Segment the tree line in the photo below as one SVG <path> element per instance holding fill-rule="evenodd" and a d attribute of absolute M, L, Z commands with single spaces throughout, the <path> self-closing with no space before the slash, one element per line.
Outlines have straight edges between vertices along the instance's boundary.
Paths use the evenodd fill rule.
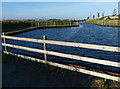
<path fill-rule="evenodd" d="M 105 15 L 105 11 L 104 13 L 103 11 L 101 16 L 100 13 L 98 11 L 97 16 L 93 15 L 92 18 L 95 19 L 97 17 L 98 20 L 102 15 L 103 18 Z M 113 11 L 112 17 L 113 16 L 117 15 L 117 10 L 115 8 Z M 92 17 L 88 16 L 87 19 L 90 19 Z M 119 16 L 120 16 L 120 15 L 119 14 Z"/>

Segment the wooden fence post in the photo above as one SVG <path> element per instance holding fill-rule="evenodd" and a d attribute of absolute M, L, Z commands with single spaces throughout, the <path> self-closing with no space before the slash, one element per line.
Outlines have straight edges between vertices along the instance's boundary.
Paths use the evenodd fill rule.
<path fill-rule="evenodd" d="M 31 22 L 31 27 L 33 27 L 32 23 Z"/>
<path fill-rule="evenodd" d="M 7 39 L 3 38 L 4 44 L 6 44 L 6 40 Z M 5 48 L 6 53 L 7 52 L 7 48 L 8 47 L 4 46 Z M 5 36 L 4 32 L 3 31 L 3 36 Z"/>
<path fill-rule="evenodd" d="M 70 27 L 71 25 L 71 20 L 70 22 Z"/>
<path fill-rule="evenodd" d="M 45 63 L 47 63 L 47 56 L 45 52 L 44 55 Z M 43 43 L 44 47 L 44 51 L 46 51 L 46 43 L 45 42 Z M 44 34 L 43 39 L 44 40 L 46 40 L 46 36 Z"/>
<path fill-rule="evenodd" d="M 39 28 L 39 24 L 38 22 L 38 26 Z"/>
<path fill-rule="evenodd" d="M 46 28 L 47 26 L 47 20 L 45 24 L 46 24 Z"/>

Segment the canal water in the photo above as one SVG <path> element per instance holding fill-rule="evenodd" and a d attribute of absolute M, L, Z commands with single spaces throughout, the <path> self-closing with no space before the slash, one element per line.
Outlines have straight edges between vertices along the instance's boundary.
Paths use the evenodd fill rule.
<path fill-rule="evenodd" d="M 119 40 L 119 32 L 120 28 L 114 27 L 107 27 L 90 24 L 81 22 L 79 22 L 80 26 L 78 27 L 73 27 L 59 28 L 55 28 L 39 29 L 23 33 L 15 35 L 13 36 L 20 37 L 30 38 L 39 39 L 43 39 L 44 34 L 47 38 L 47 40 L 51 40 L 69 42 L 82 43 L 91 44 L 102 45 L 107 46 L 120 47 Z M 69 54 L 77 55 L 85 57 L 94 58 L 105 60 L 116 61 L 116 62 L 120 62 L 120 56 L 119 58 L 120 53 L 114 52 L 105 51 L 90 49 L 81 48 L 73 47 L 60 46 L 56 45 L 52 45 L 48 44 L 47 46 L 47 50 L 52 51 L 64 53 Z M 79 61 L 76 60 L 59 57 L 48 55 L 47 56 L 48 59 L 62 63 L 62 62 L 67 63 L 73 63 L 79 65 L 84 65 L 92 68 L 93 67 L 103 69 L 111 70 L 116 72 L 120 72 L 120 69 L 118 68 L 107 66 L 91 63 L 87 62 Z M 29 47 L 40 49 L 43 49 L 43 44 L 37 43 L 27 42 L 23 41 L 7 40 L 7 43 L 11 43 L 17 45 Z M 24 54 L 29 55 L 43 59 L 43 54 L 33 52 L 22 50 L 15 49 L 11 48 L 8 48 L 9 51 Z"/>

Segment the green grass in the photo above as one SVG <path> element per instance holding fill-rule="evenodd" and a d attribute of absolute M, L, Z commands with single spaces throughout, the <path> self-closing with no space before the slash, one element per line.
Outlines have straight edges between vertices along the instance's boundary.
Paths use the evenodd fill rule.
<path fill-rule="evenodd" d="M 30 23 L 22 22 L 2 22 L 2 32 L 9 32 L 18 30 L 23 29 L 30 27 Z"/>
<path fill-rule="evenodd" d="M 43 67 L 46 72 L 47 73 L 58 72 L 56 71 L 60 68 L 52 66 L 43 64 L 42 63 L 38 63 L 30 60 L 26 60 L 22 58 L 8 54 L 2 53 L 2 61 L 3 59 L 2 63 L 4 64 L 9 63 L 14 63 L 15 65 L 19 65 L 25 63 L 25 64 L 30 63 L 30 64 L 35 65 L 38 67 Z"/>
<path fill-rule="evenodd" d="M 117 20 L 87 20 L 84 22 L 89 23 L 102 25 L 115 26 L 120 26 L 119 21 Z"/>
<path fill-rule="evenodd" d="M 85 86 L 86 83 L 90 83 L 90 87 L 92 87 L 89 89 L 95 89 L 93 88 L 98 89 L 120 89 L 120 83 L 114 82 L 115 81 L 106 80 L 106 81 L 103 79 L 94 77 L 85 76 L 81 75 L 81 73 L 74 72 L 70 71 L 60 68 L 48 65 L 43 64 L 41 63 L 35 62 L 21 58 L 15 56 L 9 55 L 3 53 L 2 56 L 2 60 L 3 68 L 6 68 L 7 70 L 4 69 L 3 71 L 6 75 L 7 72 L 7 76 L 10 76 L 6 78 L 9 82 L 10 80 L 8 79 L 10 79 L 14 80 L 13 83 L 14 84 L 15 84 L 17 83 L 14 83 L 16 77 L 18 77 L 20 78 L 16 79 L 20 81 L 22 78 L 22 81 L 25 81 L 26 78 L 24 77 L 23 79 L 23 75 L 22 75 L 18 73 L 21 73 L 25 75 L 30 76 L 27 78 L 31 78 L 29 79 L 28 80 L 35 79 L 37 77 L 39 79 L 41 79 L 43 75 L 44 76 L 47 78 L 51 78 L 51 81 L 47 81 L 43 79 L 42 81 L 46 82 L 45 83 L 49 82 L 56 83 L 56 82 L 60 84 L 63 83 L 68 82 L 71 84 L 73 84 L 73 82 L 76 87 L 77 87 L 77 83 L 79 87 L 81 83 L 81 82 L 86 81 L 86 79 L 86 77 L 90 77 L 88 78 L 87 79 L 91 79 L 89 80 L 87 80 L 83 86 Z M 66 81 L 64 82 L 63 81 L 59 82 L 60 79 L 65 79 Z M 9 75 L 15 76 L 17 76 L 15 77 L 11 78 L 11 76 Z M 32 83 L 35 84 L 35 82 L 33 82 L 33 80 L 32 81 Z M 39 82 L 42 80 L 38 81 Z M 79 77 L 80 76 L 82 77 Z M 4 78 L 5 80 L 5 77 Z"/>
<path fill-rule="evenodd" d="M 95 79 L 94 81 L 95 85 L 99 88 L 97 89 L 119 89 L 120 87 L 119 83 L 113 81 L 107 80 L 105 82 L 105 79 L 100 79 L 102 78 L 98 79 Z"/>
<path fill-rule="evenodd" d="M 37 23 L 38 25 L 38 22 L 40 27 L 51 26 L 64 26 L 77 25 L 75 22 L 71 22 L 71 23 L 70 25 L 70 21 L 66 20 L 54 20 L 40 21 L 24 21 L 10 20 L 4 20 L 6 21 L 2 21 L 2 32 L 8 33 L 15 32 L 22 30 L 26 30 L 24 29 L 31 27 L 31 22 L 35 27 Z"/>

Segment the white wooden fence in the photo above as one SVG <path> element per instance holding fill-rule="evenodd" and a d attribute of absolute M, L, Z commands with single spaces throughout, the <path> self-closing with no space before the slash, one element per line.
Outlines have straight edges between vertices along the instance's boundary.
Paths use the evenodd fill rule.
<path fill-rule="evenodd" d="M 84 69 L 80 68 L 73 67 L 66 65 L 52 62 L 48 61 L 47 60 L 47 56 L 46 54 L 62 57 L 67 58 L 78 60 L 89 62 L 95 63 L 98 64 L 106 65 L 120 68 L 120 62 L 113 62 L 111 61 L 98 59 L 85 57 L 69 54 L 62 53 L 50 51 L 47 51 L 46 46 L 46 44 L 53 44 L 58 45 L 69 46 L 76 47 L 85 48 L 94 49 L 107 51 L 120 52 L 120 47 L 103 46 L 99 45 L 86 44 L 80 43 L 74 43 L 66 42 L 56 41 L 46 40 L 46 39 L 44 35 L 43 40 L 38 39 L 24 38 L 20 37 L 6 36 L 4 34 L 1 36 L 4 40 L 4 43 L 2 43 L 2 46 L 5 46 L 5 52 L 6 52 L 10 54 L 14 54 L 16 53 L 7 52 L 7 47 L 11 47 L 13 48 L 25 50 L 34 52 L 43 53 L 44 55 L 44 59 L 46 60 L 42 60 L 26 56 L 22 55 L 23 56 L 25 57 L 23 58 L 29 59 L 34 61 L 36 60 L 37 62 L 46 63 L 50 65 L 56 66 L 67 69 L 83 73 L 99 77 L 112 80 L 120 82 L 120 77 L 116 76 L 114 76 L 110 75 L 97 72 Z M 28 41 L 32 42 L 43 43 L 44 45 L 44 50 L 32 48 L 20 46 L 11 44 L 7 44 L 5 40 L 6 39 L 11 39 L 15 40 Z M 20 57 L 21 57 L 19 53 L 18 55 Z"/>

